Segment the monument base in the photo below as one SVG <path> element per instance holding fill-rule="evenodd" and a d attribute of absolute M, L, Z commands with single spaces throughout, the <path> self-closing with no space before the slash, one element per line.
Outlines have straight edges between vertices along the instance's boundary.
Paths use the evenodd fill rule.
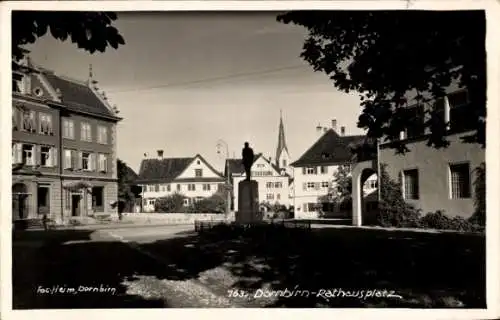
<path fill-rule="evenodd" d="M 259 211 L 258 186 L 257 181 L 253 180 L 244 180 L 238 183 L 238 210 L 235 215 L 235 222 L 244 224 L 262 221 L 262 216 Z"/>

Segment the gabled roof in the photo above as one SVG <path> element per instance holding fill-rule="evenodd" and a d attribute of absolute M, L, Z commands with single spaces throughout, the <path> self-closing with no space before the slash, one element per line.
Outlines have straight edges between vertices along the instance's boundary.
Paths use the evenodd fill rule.
<path fill-rule="evenodd" d="M 215 180 L 224 180 L 220 173 L 211 166 L 201 155 L 197 154 L 196 156 L 192 157 L 173 158 L 153 159 L 144 159 L 141 163 L 138 176 L 137 183 L 146 183 L 159 182 L 168 183 L 174 181 L 180 174 L 184 172 L 193 161 L 198 158 L 214 172 L 220 177 Z M 201 177 L 194 180 L 199 181 L 204 181 L 204 179 L 214 180 L 214 178 L 206 178 Z M 189 179 L 182 179 L 186 182 L 192 181 Z"/>
<path fill-rule="evenodd" d="M 53 74 L 54 73 L 43 70 L 42 73 L 54 91 L 60 90 L 61 96 L 61 103 L 69 109 L 73 111 L 88 113 L 95 115 L 111 117 L 115 117 L 115 114 L 110 109 L 86 83 Z"/>
<path fill-rule="evenodd" d="M 242 163 L 242 159 L 236 159 L 232 158 L 234 159 L 227 159 L 226 162 L 226 168 L 225 175 L 227 176 L 227 172 L 228 162 L 229 164 L 229 168 L 232 175 L 236 173 L 240 174 L 244 174 L 244 168 Z M 259 153 L 255 155 L 253 164 L 254 163 L 260 158 L 264 159 L 271 167 L 279 173 L 280 173 L 280 169 L 277 165 L 273 163 L 267 158 L 262 155 L 262 153 Z"/>
<path fill-rule="evenodd" d="M 328 165 L 346 163 L 351 162 L 353 154 L 349 145 L 363 142 L 366 136 L 362 135 L 346 136 L 341 136 L 332 129 L 329 129 L 296 161 L 291 164 L 291 166 L 298 167 L 310 165 Z"/>

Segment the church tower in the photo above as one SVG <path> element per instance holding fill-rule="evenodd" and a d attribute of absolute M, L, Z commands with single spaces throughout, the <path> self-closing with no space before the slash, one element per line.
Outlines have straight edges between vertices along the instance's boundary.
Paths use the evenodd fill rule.
<path fill-rule="evenodd" d="M 288 173 L 291 177 L 292 173 L 290 163 L 290 158 L 285 138 L 284 127 L 282 113 L 280 109 L 280 118 L 278 138 L 278 143 L 276 153 L 276 166 L 283 172 Z"/>

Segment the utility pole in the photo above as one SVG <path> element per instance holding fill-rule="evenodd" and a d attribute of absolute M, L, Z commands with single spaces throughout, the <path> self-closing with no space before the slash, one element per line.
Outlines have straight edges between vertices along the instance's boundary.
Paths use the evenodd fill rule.
<path fill-rule="evenodd" d="M 221 139 L 220 138 L 217 142 L 217 148 L 224 146 L 226 150 L 225 159 L 226 174 L 227 176 L 225 188 L 224 188 L 226 192 L 226 218 L 228 218 L 231 210 L 231 190 L 232 188 L 230 179 L 231 175 L 229 163 L 229 150 L 227 142 Z M 220 154 L 220 149 L 216 152 Z"/>

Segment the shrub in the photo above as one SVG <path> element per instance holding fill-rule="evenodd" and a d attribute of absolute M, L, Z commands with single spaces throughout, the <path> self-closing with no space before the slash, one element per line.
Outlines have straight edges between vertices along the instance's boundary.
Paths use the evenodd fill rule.
<path fill-rule="evenodd" d="M 375 217 L 378 225 L 385 227 L 418 227 L 419 225 L 420 211 L 416 209 L 411 205 L 405 202 L 401 190 L 400 183 L 392 180 L 389 176 L 386 169 L 387 165 L 382 163 L 380 170 L 380 188 L 381 186 L 379 207 Z"/>
<path fill-rule="evenodd" d="M 189 212 L 194 213 L 224 213 L 226 210 L 226 201 L 220 194 L 216 194 L 209 197 L 193 203 L 193 205 L 189 208 Z"/>
<path fill-rule="evenodd" d="M 157 199 L 155 202 L 155 212 L 166 213 L 177 213 L 184 212 L 187 210 L 184 206 L 184 199 L 187 198 L 183 195 L 178 193 L 173 194 L 162 198 Z"/>
<path fill-rule="evenodd" d="M 469 219 L 472 224 L 476 224 L 480 226 L 485 226 L 486 221 L 486 171 L 485 164 L 484 162 L 475 169 L 476 178 L 474 182 L 474 200 L 475 210 L 473 214 Z"/>
<path fill-rule="evenodd" d="M 443 211 L 439 210 L 433 213 L 429 213 L 422 217 L 420 221 L 420 226 L 423 228 L 427 228 L 445 230 L 450 230 L 468 232 L 474 232 L 481 231 L 485 228 L 477 224 L 475 224 L 463 218 L 458 216 L 452 217 L 445 215 Z"/>

